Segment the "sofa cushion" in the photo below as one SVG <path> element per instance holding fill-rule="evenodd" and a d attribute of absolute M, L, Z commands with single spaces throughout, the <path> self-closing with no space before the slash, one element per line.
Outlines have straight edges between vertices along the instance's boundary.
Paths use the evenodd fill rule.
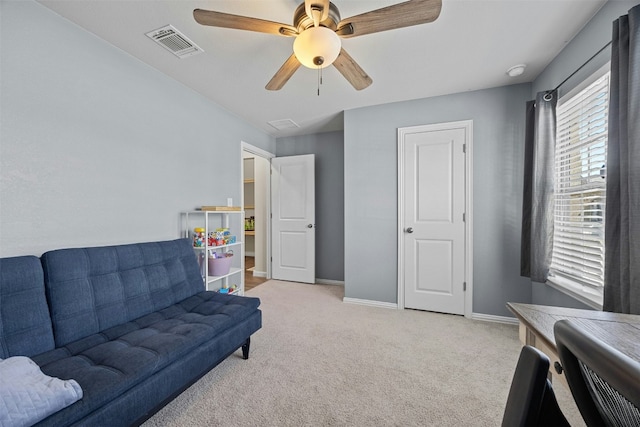
<path fill-rule="evenodd" d="M 42 268 L 39 259 L 33 255 L 0 259 L 0 360 L 12 356 L 30 356 L 54 349 L 54 341 L 51 322 L 45 294 Z"/>
<path fill-rule="evenodd" d="M 191 243 L 187 238 L 169 241 L 101 247 L 56 250 L 45 253 L 41 258 L 44 269 L 45 285 L 50 307 L 56 346 L 62 346 L 167 307 L 204 290 L 204 285 Z"/>
<path fill-rule="evenodd" d="M 33 358 L 45 374 L 63 379 L 74 379 L 81 385 L 84 395 L 83 399 L 67 409 L 73 411 L 73 419 L 77 420 L 117 397 L 173 362 L 177 362 L 206 342 L 214 342 L 218 336 L 257 311 L 260 301 L 256 298 L 223 295 L 210 291 L 204 291 L 176 304 L 126 323 L 108 329 Z"/>

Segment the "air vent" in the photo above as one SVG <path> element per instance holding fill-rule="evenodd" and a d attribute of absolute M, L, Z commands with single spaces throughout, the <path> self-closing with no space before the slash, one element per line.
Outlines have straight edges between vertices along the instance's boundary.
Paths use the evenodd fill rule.
<path fill-rule="evenodd" d="M 268 122 L 268 124 L 275 128 L 277 130 L 282 130 L 299 128 L 300 126 L 292 120 L 290 119 L 283 119 L 281 120 L 276 120 Z"/>
<path fill-rule="evenodd" d="M 164 48 L 180 58 L 184 58 L 203 52 L 203 49 L 198 46 L 181 33 L 171 25 L 164 26 L 165 27 L 146 33 L 146 35 Z"/>

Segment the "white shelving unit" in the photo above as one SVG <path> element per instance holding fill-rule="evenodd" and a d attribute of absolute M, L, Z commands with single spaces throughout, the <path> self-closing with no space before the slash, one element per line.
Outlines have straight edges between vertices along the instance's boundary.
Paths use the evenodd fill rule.
<path fill-rule="evenodd" d="M 231 210 L 227 211 L 221 210 L 200 210 L 181 213 L 183 235 L 194 242 L 195 228 L 204 228 L 207 237 L 218 228 L 225 228 L 229 230 L 231 236 L 236 236 L 236 242 L 222 245 L 209 245 L 209 239 L 206 238 L 203 246 L 194 246 L 195 253 L 201 268 L 201 273 L 207 290 L 218 291 L 226 285 L 229 289 L 235 284 L 238 288 L 230 294 L 244 295 L 244 244 L 242 240 L 244 227 L 244 211 Z M 230 272 L 220 276 L 211 275 L 209 269 L 208 256 L 214 252 L 221 255 L 233 251 Z"/>

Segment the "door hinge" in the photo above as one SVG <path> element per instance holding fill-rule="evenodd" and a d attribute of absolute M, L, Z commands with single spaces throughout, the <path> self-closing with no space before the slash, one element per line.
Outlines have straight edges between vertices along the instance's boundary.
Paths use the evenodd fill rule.
<path fill-rule="evenodd" d="M 466 222 L 466 213 L 463 213 L 462 218 L 463 222 Z"/>
<path fill-rule="evenodd" d="M 465 291 L 466 293 L 467 287 L 467 282 L 465 282 L 467 281 L 463 282 L 463 291 Z"/>
<path fill-rule="evenodd" d="M 463 153 L 466 153 L 466 144 L 464 144 L 463 143 L 462 148 Z"/>

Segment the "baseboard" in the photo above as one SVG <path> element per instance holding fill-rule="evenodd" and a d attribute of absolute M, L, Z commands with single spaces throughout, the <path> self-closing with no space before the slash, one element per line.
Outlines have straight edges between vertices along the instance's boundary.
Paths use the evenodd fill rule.
<path fill-rule="evenodd" d="M 314 283 L 328 285 L 333 285 L 344 286 L 344 281 L 340 281 L 328 279 L 324 279 L 316 278 Z"/>
<path fill-rule="evenodd" d="M 381 308 L 396 309 L 398 308 L 396 303 L 392 303 L 376 301 L 344 297 L 343 300 L 344 303 L 369 306 Z"/>
<path fill-rule="evenodd" d="M 472 313 L 471 318 L 475 320 L 514 325 L 518 325 L 519 323 L 517 319 L 512 317 L 500 316 L 477 313 Z M 398 307 L 396 303 L 392 303 L 361 299 L 344 297 L 343 300 L 344 303 L 369 306 L 383 308 L 397 309 Z"/>
<path fill-rule="evenodd" d="M 512 317 L 501 316 L 491 315 L 479 313 L 472 313 L 471 318 L 474 320 L 485 321 L 490 322 L 507 324 L 518 325 L 519 323 L 517 319 Z"/>
<path fill-rule="evenodd" d="M 267 273 L 263 271 L 256 271 L 254 268 L 253 271 L 253 276 L 256 277 L 261 277 L 265 278 L 267 277 Z"/>

